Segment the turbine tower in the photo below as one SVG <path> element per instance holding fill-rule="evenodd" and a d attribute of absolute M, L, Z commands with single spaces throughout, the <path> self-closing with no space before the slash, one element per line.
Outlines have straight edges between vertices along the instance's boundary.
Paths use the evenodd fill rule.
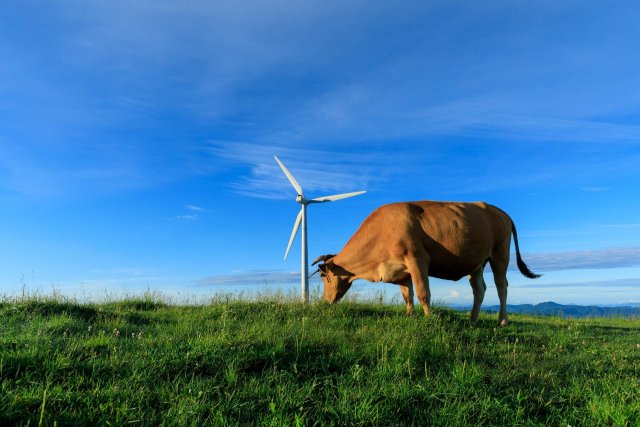
<path fill-rule="evenodd" d="M 307 199 L 304 195 L 301 187 L 290 172 L 278 158 L 279 157 L 273 156 L 294 188 L 297 192 L 296 201 L 301 204 L 301 209 L 296 218 L 284 258 L 286 260 L 295 237 L 301 224 L 302 224 L 301 244 L 301 298 L 303 303 L 308 303 L 309 299 L 309 285 L 308 262 L 307 231 L 307 205 L 315 203 L 325 203 L 359 195 L 367 191 L 361 191 L 321 197 L 312 199 Z"/>

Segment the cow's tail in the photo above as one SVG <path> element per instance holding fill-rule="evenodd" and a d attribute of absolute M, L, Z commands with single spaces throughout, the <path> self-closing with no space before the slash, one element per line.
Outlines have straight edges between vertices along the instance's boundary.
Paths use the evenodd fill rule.
<path fill-rule="evenodd" d="M 541 277 L 541 275 L 532 272 L 524 262 L 521 257 L 519 246 L 518 242 L 517 233 L 514 221 L 512 219 L 512 232 L 515 245 L 516 252 L 517 264 L 519 270 L 524 276 L 528 278 L 533 279 Z"/>

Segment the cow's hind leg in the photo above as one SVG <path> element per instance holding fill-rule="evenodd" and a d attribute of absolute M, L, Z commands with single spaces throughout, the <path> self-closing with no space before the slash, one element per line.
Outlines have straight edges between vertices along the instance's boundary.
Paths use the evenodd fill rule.
<path fill-rule="evenodd" d="M 509 324 L 507 313 L 507 293 L 508 283 L 506 275 L 509 262 L 509 246 L 507 243 L 505 250 L 504 248 L 497 254 L 491 258 L 490 263 L 494 278 L 494 280 L 497 290 L 500 303 L 499 326 L 505 326 Z"/>
<path fill-rule="evenodd" d="M 473 292 L 474 299 L 473 306 L 471 311 L 470 320 L 473 325 L 477 324 L 480 309 L 485 293 L 486 289 L 486 285 L 483 277 L 484 263 L 470 275 L 469 279 Z"/>
<path fill-rule="evenodd" d="M 422 306 L 425 316 L 430 315 L 430 299 L 431 295 L 429 286 L 428 269 L 430 258 L 425 252 L 417 254 L 406 262 L 415 290 L 418 300 Z"/>
<path fill-rule="evenodd" d="M 413 285 L 410 279 L 399 285 L 404 299 L 406 303 L 406 313 L 407 317 L 413 316 L 414 312 L 414 298 Z"/>

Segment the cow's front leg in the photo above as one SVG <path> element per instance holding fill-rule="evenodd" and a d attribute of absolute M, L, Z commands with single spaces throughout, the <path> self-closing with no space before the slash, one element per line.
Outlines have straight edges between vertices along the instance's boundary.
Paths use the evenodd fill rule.
<path fill-rule="evenodd" d="M 421 305 L 422 305 L 425 316 L 430 315 L 430 293 L 428 273 L 429 259 L 428 254 L 419 254 L 408 260 L 406 264 L 411 276 L 411 280 L 414 284 L 415 292 Z"/>
<path fill-rule="evenodd" d="M 406 316 L 409 317 L 413 316 L 414 312 L 414 303 L 413 296 L 414 298 L 413 289 L 413 285 L 410 279 L 405 282 L 400 284 L 400 288 L 404 299 L 406 304 Z"/>

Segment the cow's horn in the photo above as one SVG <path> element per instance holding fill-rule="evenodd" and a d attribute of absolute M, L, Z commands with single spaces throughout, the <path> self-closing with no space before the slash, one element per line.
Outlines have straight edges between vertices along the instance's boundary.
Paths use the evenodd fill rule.
<path fill-rule="evenodd" d="M 325 255 L 322 255 L 315 259 L 311 265 L 313 266 L 314 265 L 320 262 L 325 262 L 331 258 L 332 258 L 336 255 L 334 254 L 329 254 Z"/>

